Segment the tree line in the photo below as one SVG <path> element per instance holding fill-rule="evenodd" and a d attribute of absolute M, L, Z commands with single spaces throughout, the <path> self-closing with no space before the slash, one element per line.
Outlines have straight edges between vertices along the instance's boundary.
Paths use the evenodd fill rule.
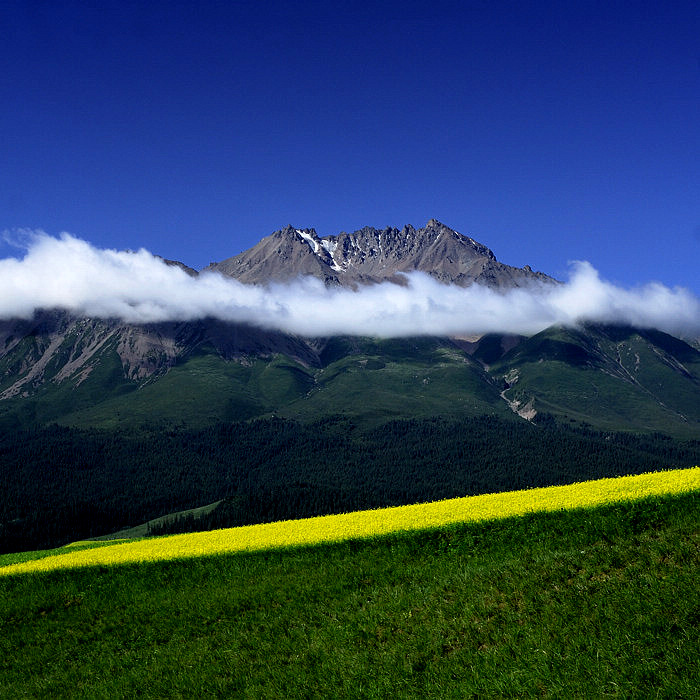
<path fill-rule="evenodd" d="M 485 492 L 534 487 L 666 468 L 691 466 L 700 462 L 700 440 L 680 442 L 659 434 L 606 433 L 582 426 L 572 427 L 542 415 L 539 425 L 489 416 L 459 420 L 439 418 L 391 421 L 373 429 L 360 429 L 349 419 L 337 415 L 309 424 L 277 418 L 221 423 L 199 430 L 154 425 L 135 431 L 99 431 L 53 426 L 0 432 L 0 552 L 57 546 L 79 539 L 103 535 L 171 513 L 223 500 L 208 516 L 176 518 L 151 530 L 152 534 L 238 525 L 426 501 Z"/>

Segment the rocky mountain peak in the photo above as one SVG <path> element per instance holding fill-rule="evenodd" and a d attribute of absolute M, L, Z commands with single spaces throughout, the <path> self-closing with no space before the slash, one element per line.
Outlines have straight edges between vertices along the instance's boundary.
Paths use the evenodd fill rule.
<path fill-rule="evenodd" d="M 299 229 L 289 225 L 265 238 L 252 248 L 232 258 L 211 265 L 207 268 L 252 284 L 266 284 L 273 281 L 286 281 L 304 275 L 317 277 L 327 285 L 355 287 L 359 284 L 369 284 L 383 281 L 404 282 L 403 273 L 422 271 L 441 282 L 466 286 L 476 282 L 493 286 L 514 287 L 534 282 L 553 281 L 545 275 L 533 271 L 529 268 L 514 268 L 500 263 L 490 249 L 469 237 L 459 233 L 435 219 L 430 219 L 424 228 L 417 229 L 409 224 L 400 229 L 393 227 L 378 229 L 367 226 L 354 232 L 320 237 L 314 228 Z"/>

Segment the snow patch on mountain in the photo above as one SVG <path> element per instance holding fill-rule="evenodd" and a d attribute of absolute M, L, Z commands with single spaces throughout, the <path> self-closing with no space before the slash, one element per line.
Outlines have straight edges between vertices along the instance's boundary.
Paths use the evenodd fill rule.
<path fill-rule="evenodd" d="M 314 253 L 318 255 L 319 251 L 319 243 L 309 234 L 301 230 L 297 229 L 296 231 L 303 240 L 307 242 L 307 243 Z"/>

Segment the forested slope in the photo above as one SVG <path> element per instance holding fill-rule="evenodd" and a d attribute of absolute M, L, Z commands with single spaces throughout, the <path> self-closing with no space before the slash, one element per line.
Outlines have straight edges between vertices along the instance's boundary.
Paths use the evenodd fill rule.
<path fill-rule="evenodd" d="M 544 418 L 537 424 L 488 416 L 454 421 L 436 419 L 393 421 L 372 429 L 360 429 L 350 420 L 338 416 L 310 424 L 281 419 L 217 424 L 204 429 L 143 430 L 134 432 L 81 430 L 57 426 L 7 432 L 0 436 L 0 488 L 4 494 L 0 514 L 0 549 L 7 551 L 56 546 L 75 539 L 103 535 L 169 513 L 224 499 L 216 510 L 196 521 L 175 523 L 174 529 L 218 527 L 417 502 L 480 493 L 548 485 L 675 467 L 687 467 L 700 463 L 700 441 L 677 442 L 660 435 L 636 435 L 562 426 Z"/>

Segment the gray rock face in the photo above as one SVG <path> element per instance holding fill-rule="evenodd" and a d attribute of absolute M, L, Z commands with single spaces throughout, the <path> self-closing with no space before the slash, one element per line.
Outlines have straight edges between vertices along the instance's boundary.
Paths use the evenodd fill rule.
<path fill-rule="evenodd" d="M 349 287 L 386 281 L 403 284 L 402 272 L 421 271 L 444 283 L 468 286 L 476 282 L 494 287 L 517 287 L 536 282 L 556 282 L 552 278 L 526 267 L 516 268 L 499 262 L 489 248 L 431 218 L 424 228 L 416 229 L 408 224 L 400 230 L 396 228 L 377 229 L 366 227 L 354 232 L 320 238 L 314 229 L 298 229 L 288 226 L 263 239 L 254 247 L 234 257 L 210 265 L 206 270 L 216 271 L 249 284 L 264 284 L 274 281 L 288 281 L 299 276 L 309 275 L 322 280 L 325 284 Z"/>

